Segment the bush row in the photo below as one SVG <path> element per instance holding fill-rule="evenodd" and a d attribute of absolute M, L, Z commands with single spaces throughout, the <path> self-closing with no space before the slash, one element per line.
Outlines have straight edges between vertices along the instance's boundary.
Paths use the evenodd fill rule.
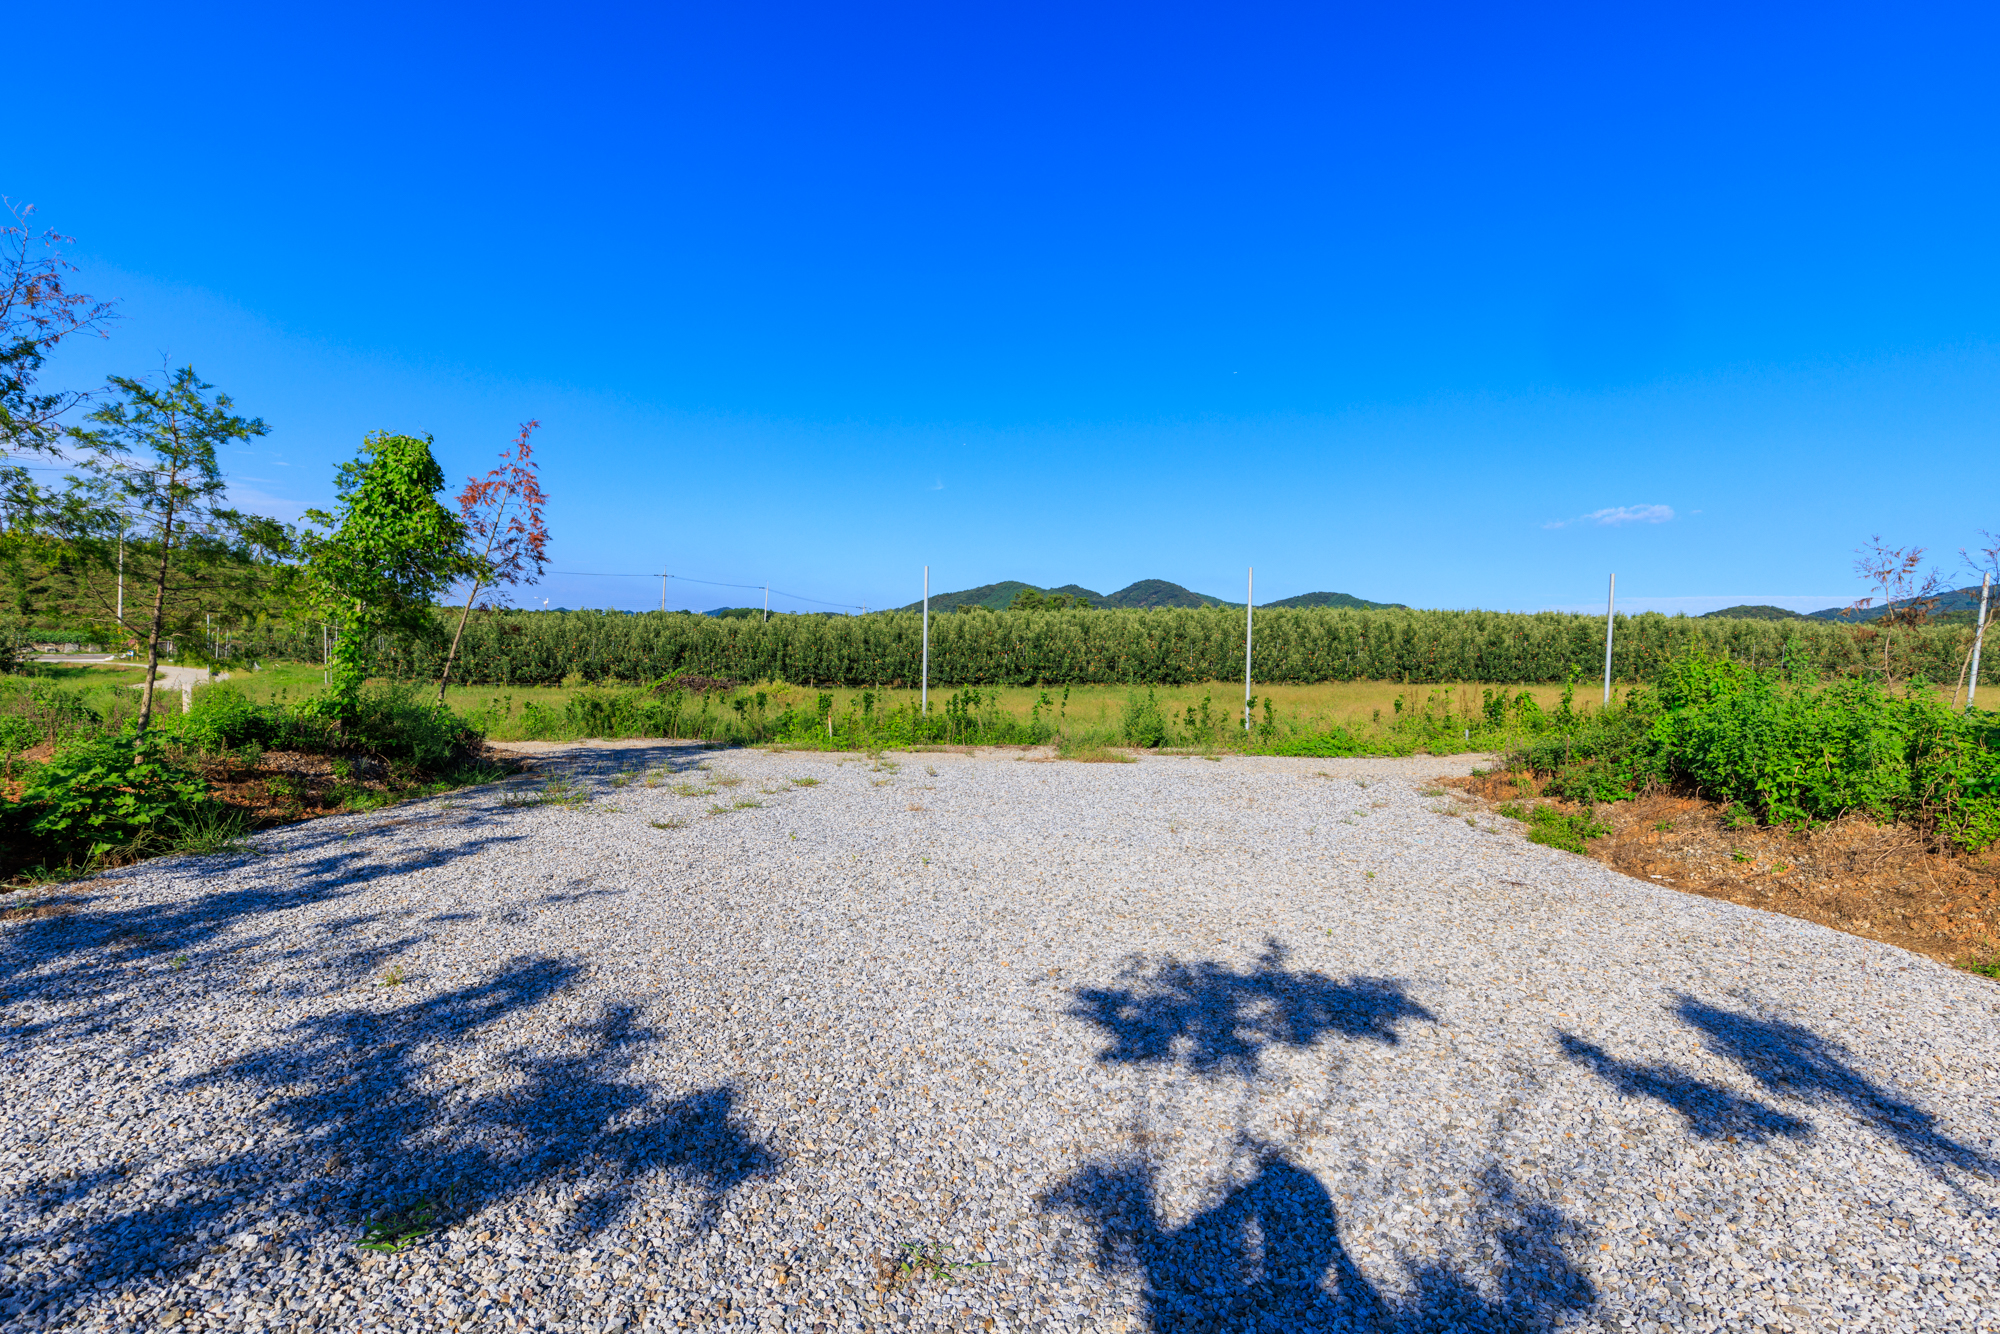
<path fill-rule="evenodd" d="M 922 623 L 915 613 L 880 613 L 862 617 L 774 616 L 769 623 L 674 613 L 502 612 L 476 616 L 468 627 L 452 677 L 468 685 L 645 682 L 678 673 L 849 687 L 914 683 L 922 668 Z M 1261 683 L 1306 683 L 1343 680 L 1549 682 L 1602 673 L 1603 618 L 1567 614 L 1277 608 L 1257 613 L 1251 674 Z M 1239 677 L 1243 667 L 1242 612 L 1205 607 L 1144 612 L 1083 610 L 935 615 L 931 621 L 930 679 L 934 685 L 1180 684 Z M 1881 628 L 1814 621 L 1713 620 L 1645 614 L 1617 619 L 1613 671 L 1620 681 L 1650 680 L 1671 659 L 1695 649 L 1755 667 L 1779 665 L 1790 652 L 1796 666 L 1823 675 L 1858 675 L 1883 666 Z M 1889 674 L 1955 681 L 1971 637 L 1966 627 L 1929 626 L 1889 632 Z M 444 619 L 420 640 L 382 643 L 383 668 L 405 679 L 436 680 L 450 642 Z M 1982 683 L 2000 682 L 2000 645 L 1982 664 Z"/>

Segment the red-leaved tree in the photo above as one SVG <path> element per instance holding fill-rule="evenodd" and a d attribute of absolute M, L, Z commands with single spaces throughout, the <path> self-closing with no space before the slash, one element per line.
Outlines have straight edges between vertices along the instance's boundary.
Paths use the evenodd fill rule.
<path fill-rule="evenodd" d="M 540 422 L 525 422 L 511 447 L 501 455 L 502 463 L 482 479 L 470 479 L 457 501 L 466 529 L 466 579 L 469 584 L 467 599 L 441 676 L 438 699 L 442 705 L 451 669 L 471 612 L 482 590 L 496 590 L 522 583 L 533 584 L 544 571 L 548 534 L 543 517 L 545 501 L 532 456 L 531 436 Z"/>
<path fill-rule="evenodd" d="M 1856 573 L 1880 590 L 1884 608 L 1877 620 L 1883 640 L 1883 670 L 1885 679 L 1890 678 L 1891 668 L 1889 651 L 1894 627 L 1900 624 L 1914 627 L 1925 624 L 1943 594 L 1943 577 L 1935 568 L 1927 574 L 1920 572 L 1925 550 L 1919 547 L 1899 548 L 1888 546 L 1879 535 L 1871 537 L 1867 545 L 1857 550 Z M 1844 615 L 1855 615 L 1869 608 L 1876 599 L 1864 596 L 1845 610 Z"/>

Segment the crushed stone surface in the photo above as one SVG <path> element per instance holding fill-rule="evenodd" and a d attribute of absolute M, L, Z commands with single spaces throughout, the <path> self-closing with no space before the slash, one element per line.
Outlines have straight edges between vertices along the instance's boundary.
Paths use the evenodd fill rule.
<path fill-rule="evenodd" d="M 1008 754 L 859 757 L 646 745 L 549 751 L 535 775 L 377 813 L 318 820 L 258 836 L 254 852 L 148 862 L 71 889 L 6 924 L 0 1158 L 0 1325 L 9 1330 L 1558 1330 L 1987 1330 L 2000 1325 L 1999 987 L 1887 946 L 1622 877 L 1427 787 L 1465 759 L 1044 762 Z"/>

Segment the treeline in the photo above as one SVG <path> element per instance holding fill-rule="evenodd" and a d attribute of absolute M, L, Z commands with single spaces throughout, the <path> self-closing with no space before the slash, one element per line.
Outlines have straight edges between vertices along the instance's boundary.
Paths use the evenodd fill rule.
<path fill-rule="evenodd" d="M 914 685 L 922 668 L 921 617 L 895 611 L 859 617 L 777 615 L 770 620 L 720 619 L 686 613 L 500 612 L 476 614 L 466 629 L 453 679 L 472 685 L 645 682 L 676 674 L 856 687 Z M 1543 682 L 1597 678 L 1603 671 L 1603 619 L 1589 615 L 1312 608 L 1259 611 L 1251 675 L 1261 683 L 1308 683 L 1341 680 Z M 1204 608 L 1146 611 L 999 612 L 932 617 L 929 678 L 934 685 L 1181 684 L 1241 676 L 1244 620 L 1240 610 Z M 1971 629 L 1959 626 L 1892 627 L 1696 618 L 1650 613 L 1617 619 L 1613 671 L 1619 681 L 1653 680 L 1668 661 L 1695 648 L 1753 667 L 1783 667 L 1820 678 L 1881 673 L 1886 645 L 1888 676 L 1955 682 L 1969 646 Z M 437 679 L 449 641 L 449 624 L 441 614 L 428 634 L 379 641 L 380 670 L 403 679 Z M 312 638 L 295 632 L 261 650 L 273 656 L 314 656 Z M 2000 680 L 2000 645 L 1982 662 L 1982 685 Z"/>

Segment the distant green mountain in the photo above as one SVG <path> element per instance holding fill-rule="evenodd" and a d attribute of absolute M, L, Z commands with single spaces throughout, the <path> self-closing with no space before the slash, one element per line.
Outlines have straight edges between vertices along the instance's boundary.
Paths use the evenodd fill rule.
<path fill-rule="evenodd" d="M 1089 605 L 1102 608 L 1111 605 L 1104 596 L 1074 584 L 1041 590 L 1050 595 L 1062 595 L 1079 598 Z"/>
<path fill-rule="evenodd" d="M 1031 587 L 1044 594 L 1074 596 L 1090 606 L 1105 609 L 1137 609 L 1216 606 L 1240 607 L 1244 604 L 1201 594 L 1169 581 L 1152 579 L 1138 581 L 1107 596 L 1075 584 L 1045 589 L 1018 581 L 1006 581 L 955 592 L 934 594 L 930 600 L 932 612 L 952 612 L 963 606 L 1002 610 L 1011 604 L 1017 594 Z M 1314 592 L 1266 604 L 1273 607 L 1333 607 L 1367 609 L 1403 609 L 1403 604 L 1367 601 L 1344 593 Z M 901 609 L 909 611 L 921 609 L 920 601 Z"/>
<path fill-rule="evenodd" d="M 954 611 L 962 606 L 1004 611 L 1021 591 L 1032 588 L 1041 593 L 1078 598 L 1091 607 L 1103 609 L 1141 609 L 1155 607 L 1197 607 L 1211 605 L 1236 605 L 1193 592 L 1177 584 L 1161 580 L 1141 580 L 1108 596 L 1075 584 L 1043 589 L 1020 581 L 1004 581 L 961 591 L 932 595 L 930 602 L 933 613 Z M 900 610 L 920 610 L 922 603 L 911 603 Z"/>
<path fill-rule="evenodd" d="M 1969 621 L 1976 616 L 1981 592 L 1977 585 L 1940 594 L 1930 612 L 1934 619 L 1964 619 Z M 1824 609 L 1809 614 L 1809 619 L 1832 620 L 1845 620 L 1863 622 L 1878 619 L 1886 613 L 1889 608 L 1879 605 L 1873 605 L 1851 613 L 1846 608 L 1838 607 Z M 1898 608 L 1908 604 L 1897 603 Z"/>
<path fill-rule="evenodd" d="M 930 606 L 933 613 L 957 611 L 960 607 L 984 607 L 990 610 L 1003 610 L 1021 590 L 1036 587 L 1020 581 L 1005 581 L 965 590 L 931 595 Z M 899 609 L 905 611 L 920 611 L 923 605 L 921 600 Z M 1062 592 L 1073 592 L 1067 586 Z M 1089 594 L 1094 599 L 1099 595 Z"/>
<path fill-rule="evenodd" d="M 1407 609 L 1406 604 L 1377 602 L 1361 599 L 1349 594 L 1329 592 L 1313 592 L 1262 604 L 1267 607 L 1282 608 L 1306 608 L 1325 607 L 1363 609 Z"/>
<path fill-rule="evenodd" d="M 1165 580 L 1149 579 L 1136 582 L 1106 597 L 1104 601 L 1107 606 L 1123 609 L 1146 609 L 1164 607 L 1189 607 L 1241 605 L 1197 593 L 1177 584 Z"/>
<path fill-rule="evenodd" d="M 1764 620 L 1804 619 L 1804 614 L 1767 604 L 1742 604 L 1703 614 L 1703 618 L 1722 618 Z"/>

